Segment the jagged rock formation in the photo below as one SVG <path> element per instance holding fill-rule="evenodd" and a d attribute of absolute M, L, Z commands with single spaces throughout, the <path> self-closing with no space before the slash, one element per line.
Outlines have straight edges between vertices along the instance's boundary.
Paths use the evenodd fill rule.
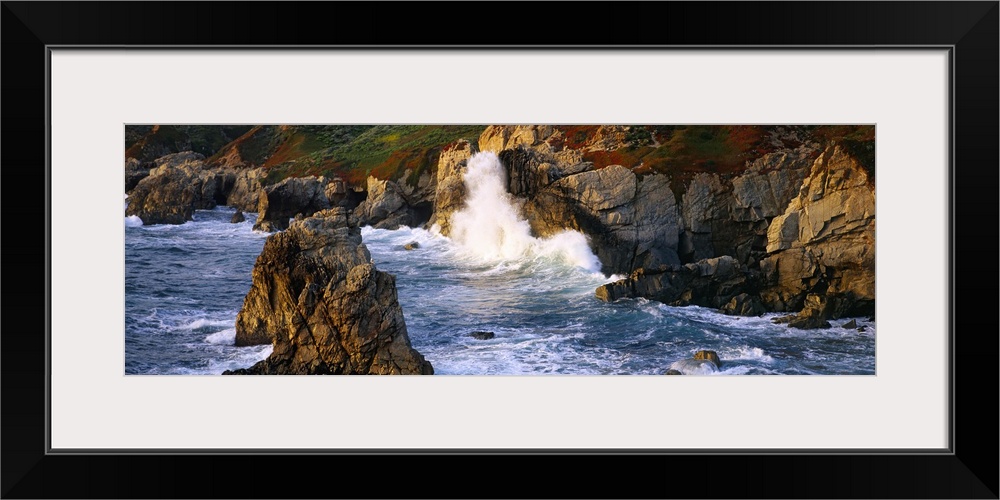
<path fill-rule="evenodd" d="M 535 236 L 546 237 L 568 229 L 580 231 L 589 237 L 605 273 L 627 273 L 640 266 L 653 267 L 666 264 L 679 264 L 677 249 L 680 220 L 667 176 L 649 175 L 641 179 L 621 165 L 593 171 L 593 164 L 582 160 L 582 149 L 564 149 L 562 133 L 553 126 L 489 126 L 479 137 L 479 150 L 497 152 L 505 170 L 508 192 L 523 202 L 523 211 Z M 442 153 L 438 168 L 438 178 L 433 221 L 444 235 L 450 235 L 450 215 L 463 207 L 465 192 L 463 177 L 465 162 L 476 150 L 462 140 L 454 149 Z M 586 149 L 616 148 L 623 145 L 624 128 L 600 127 Z"/>
<path fill-rule="evenodd" d="M 188 151 L 163 156 L 148 164 L 153 167 L 146 170 L 134 158 L 126 161 L 126 188 L 129 193 L 129 204 L 125 215 L 138 215 L 145 224 L 180 224 L 192 219 L 194 210 L 213 208 L 218 205 L 228 205 L 243 211 L 256 211 L 262 187 L 260 183 L 264 175 L 262 169 L 237 170 L 207 166 L 203 154 Z M 129 191 L 128 184 L 131 180 L 136 182 Z"/>
<path fill-rule="evenodd" d="M 626 279 L 597 288 L 597 297 L 610 301 L 622 297 L 644 297 L 676 305 L 694 304 L 720 308 L 725 314 L 758 315 L 766 311 L 802 311 L 781 321 L 797 328 L 829 328 L 828 320 L 846 316 L 868 315 L 874 311 L 874 184 L 870 171 L 840 145 L 831 145 L 812 164 L 805 175 L 799 165 L 809 156 L 803 152 L 768 155 L 757 162 L 751 172 L 734 178 L 728 187 L 716 175 L 698 174 L 692 181 L 680 205 L 685 230 L 679 241 L 681 256 L 713 255 L 721 248 L 734 253 L 733 260 L 712 273 L 710 281 L 691 281 L 691 274 L 675 266 L 638 269 Z M 787 195 L 798 178 L 799 187 L 794 196 Z M 761 234 L 766 235 L 766 245 L 761 245 Z M 703 258 L 699 264 L 715 261 Z M 786 196 L 785 208 L 778 212 Z"/>
<path fill-rule="evenodd" d="M 429 219 L 433 201 L 429 174 L 420 177 L 417 187 L 389 180 L 382 180 L 369 176 L 367 183 L 367 197 L 355 209 L 353 215 L 358 226 L 369 225 L 376 228 L 387 229 L 397 229 L 402 226 L 416 227 L 421 225 Z"/>
<path fill-rule="evenodd" d="M 236 326 L 236 345 L 250 345 L 274 342 L 274 350 L 268 358 L 247 369 L 228 372 L 235 374 L 432 374 L 433 370 L 429 362 L 411 346 L 396 292 L 394 276 L 375 269 L 367 248 L 362 242 L 359 227 L 350 224 L 347 209 L 335 207 L 294 222 L 286 230 L 270 236 L 254 267 L 252 286 L 237 317 Z"/>
<path fill-rule="evenodd" d="M 287 178 L 278 183 L 265 187 L 260 193 L 257 208 L 259 216 L 254 226 L 254 230 L 271 231 L 278 231 L 288 228 L 289 219 L 299 214 L 307 217 L 318 211 L 330 208 L 330 203 L 325 191 L 330 181 L 324 177 L 311 176 L 302 178 Z"/>
<path fill-rule="evenodd" d="M 126 158 L 125 163 L 125 192 L 131 192 L 141 180 L 149 175 L 151 169 L 155 167 L 154 162 L 144 163 L 135 158 Z"/>
<path fill-rule="evenodd" d="M 227 196 L 225 204 L 246 212 L 257 212 L 260 195 L 263 189 L 262 182 L 265 176 L 263 169 L 257 168 L 255 169 L 235 171 L 232 188 Z"/>
<path fill-rule="evenodd" d="M 566 228 L 580 231 L 589 236 L 595 253 L 601 261 L 605 273 L 627 273 L 636 268 L 680 264 L 677 252 L 679 223 L 675 200 L 665 175 L 649 175 L 640 180 L 629 170 L 617 165 L 598 170 L 587 171 L 563 177 L 539 189 L 536 195 L 527 202 L 524 209 L 533 231 L 542 236 L 554 234 Z"/>
<path fill-rule="evenodd" d="M 734 258 L 729 255 L 683 265 L 665 266 L 655 269 L 639 268 L 628 277 L 621 280 L 603 285 L 597 288 L 595 294 L 598 299 L 611 302 L 624 297 L 642 297 L 677 306 L 696 305 L 707 307 L 720 308 L 729 303 L 734 297 L 748 292 L 753 293 L 759 282 L 759 273 L 745 268 Z"/>
<path fill-rule="evenodd" d="M 441 151 L 437 168 L 435 193 L 433 205 L 433 213 L 429 222 L 432 227 L 436 227 L 445 236 L 450 235 L 452 215 L 463 207 L 466 192 L 463 174 L 469 158 L 477 152 L 475 146 L 465 140 L 460 140 Z"/>
<path fill-rule="evenodd" d="M 768 154 L 754 161 L 746 173 L 726 181 L 717 174 L 703 173 L 694 176 L 681 199 L 680 208 L 683 225 L 678 251 L 683 261 L 694 261 L 721 255 L 732 255 L 742 263 L 754 266 L 764 256 L 767 239 L 767 229 L 771 220 L 781 214 L 797 193 L 812 163 L 813 147 L 803 146 L 795 150 Z"/>
<path fill-rule="evenodd" d="M 768 229 L 768 256 L 761 261 L 761 268 L 769 285 L 762 293 L 762 299 L 771 310 L 784 311 L 799 310 L 807 294 L 817 294 L 829 298 L 837 304 L 834 318 L 844 315 L 868 315 L 874 312 L 875 288 L 875 211 L 874 180 L 857 159 L 838 145 L 827 148 L 815 162 L 797 197 L 793 199 L 781 216 L 775 218 Z"/>
<path fill-rule="evenodd" d="M 359 187 L 353 187 L 341 178 L 334 177 L 330 179 L 325 191 L 331 207 L 342 207 L 353 211 L 366 197 L 366 192 Z"/>
<path fill-rule="evenodd" d="M 720 312 L 728 315 L 745 316 L 760 316 L 767 311 L 758 296 L 742 293 L 733 297 L 730 301 L 720 308 Z"/>
<path fill-rule="evenodd" d="M 869 315 L 874 308 L 874 159 L 859 155 L 858 142 L 828 142 L 831 136 L 813 135 L 809 127 L 774 127 L 765 143 L 755 142 L 724 166 L 682 163 L 701 154 L 674 148 L 687 159 L 644 167 L 635 156 L 667 143 L 672 136 L 656 127 L 599 126 L 497 125 L 484 128 L 476 143 L 449 136 L 449 144 L 409 150 L 367 178 L 347 174 L 342 178 L 290 178 L 266 187 L 264 182 L 309 165 L 325 172 L 342 167 L 337 162 L 308 164 L 302 144 L 332 144 L 350 135 L 324 135 L 323 127 L 246 126 L 237 139 L 217 148 L 209 159 L 187 151 L 148 162 L 149 154 L 194 144 L 205 148 L 240 131 L 232 127 L 220 135 L 194 127 L 187 129 L 145 127 L 126 138 L 126 189 L 129 193 L 127 215 L 138 215 L 146 224 L 189 221 L 194 210 L 225 203 L 240 210 L 261 212 L 255 229 L 284 230 L 290 218 L 338 206 L 353 208 L 352 223 L 392 229 L 403 225 L 432 227 L 450 236 L 452 215 L 463 207 L 466 195 L 463 177 L 468 159 L 479 150 L 496 152 L 504 166 L 508 191 L 518 202 L 534 236 L 545 237 L 570 228 L 586 234 L 605 272 L 630 276 L 597 292 L 609 300 L 624 296 L 640 296 L 680 305 L 690 303 L 719 308 L 727 314 L 756 315 L 764 311 L 804 311 L 800 325 L 820 324 L 838 315 Z M 685 262 L 698 267 L 725 256 L 733 258 L 737 272 L 710 278 L 695 276 Z M 830 307 L 809 307 L 805 298 L 811 294 L 830 302 Z M 723 139 L 713 138 L 713 147 L 728 147 Z M 641 161 L 660 158 L 651 153 Z M 708 299 L 716 288 L 722 294 Z"/>
<path fill-rule="evenodd" d="M 531 125 L 501 126 L 491 125 L 479 137 L 479 150 L 484 151 L 492 151 L 499 154 L 502 150 L 515 148 L 519 145 L 533 146 L 552 135 L 557 130 L 549 125 Z"/>
<path fill-rule="evenodd" d="M 204 155 L 191 152 L 185 152 L 168 155 L 156 160 L 157 167 L 151 169 L 148 176 L 139 181 L 129 195 L 126 216 L 139 216 L 145 224 L 181 224 L 192 219 L 194 209 L 208 209 L 225 202 L 225 192 L 229 178 L 224 173 L 204 168 Z"/>

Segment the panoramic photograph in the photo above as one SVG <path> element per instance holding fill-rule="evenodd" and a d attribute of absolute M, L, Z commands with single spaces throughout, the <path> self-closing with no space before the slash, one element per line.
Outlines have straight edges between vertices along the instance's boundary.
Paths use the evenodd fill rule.
<path fill-rule="evenodd" d="M 647 124 L 503 125 L 177 125 L 133 124 L 124 126 L 125 375 L 875 375 L 876 360 L 875 273 L 875 125 L 651 125 Z"/>

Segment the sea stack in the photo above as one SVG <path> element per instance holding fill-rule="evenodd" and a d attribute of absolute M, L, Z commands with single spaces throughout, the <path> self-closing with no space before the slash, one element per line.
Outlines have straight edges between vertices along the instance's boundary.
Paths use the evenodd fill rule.
<path fill-rule="evenodd" d="M 271 356 L 249 368 L 226 372 L 230 374 L 433 374 L 433 367 L 421 354 L 411 347 L 396 289 L 394 276 L 376 269 L 362 240 L 359 228 L 350 224 L 347 209 L 335 208 L 321 211 L 289 225 L 288 229 L 270 236 L 253 269 L 252 286 L 236 319 L 236 345 L 253 345 L 273 342 L 274 348 Z"/>

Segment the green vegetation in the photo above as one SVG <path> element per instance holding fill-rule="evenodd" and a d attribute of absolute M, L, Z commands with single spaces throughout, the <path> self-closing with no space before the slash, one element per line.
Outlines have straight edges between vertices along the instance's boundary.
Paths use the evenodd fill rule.
<path fill-rule="evenodd" d="M 263 165 L 268 171 L 266 182 L 273 182 L 289 176 L 318 175 L 339 176 L 353 184 L 363 184 L 369 175 L 382 179 L 399 180 L 408 169 L 411 173 L 404 181 L 414 185 L 422 173 L 430 170 L 437 162 L 442 148 L 460 139 L 466 139 L 475 142 L 486 126 L 432 125 L 378 125 L 374 126 L 320 126 L 288 127 L 283 136 L 283 143 Z"/>
<path fill-rule="evenodd" d="M 363 185 L 369 175 L 382 179 L 401 180 L 414 186 L 423 173 L 433 171 L 442 151 L 461 138 L 476 143 L 486 125 L 392 125 L 220 126 L 126 126 L 126 155 L 148 161 L 164 154 L 189 149 L 206 154 L 210 165 L 239 158 L 244 164 L 264 167 L 267 171 L 266 183 L 277 182 L 286 177 L 315 175 L 338 176 L 354 186 Z M 710 172 L 724 175 L 742 172 L 754 159 L 780 148 L 795 148 L 801 144 L 791 139 L 795 134 L 777 134 L 778 127 L 757 125 L 632 125 L 625 133 L 625 146 L 614 150 L 586 151 L 597 133 L 598 125 L 556 125 L 562 134 L 547 141 L 554 148 L 584 149 L 584 160 L 593 162 L 597 169 L 616 164 L 629 168 L 638 175 L 661 173 L 669 175 L 676 193 L 680 193 L 695 173 Z M 823 143 L 839 141 L 868 168 L 874 178 L 874 126 L 791 126 L 802 140 Z"/>

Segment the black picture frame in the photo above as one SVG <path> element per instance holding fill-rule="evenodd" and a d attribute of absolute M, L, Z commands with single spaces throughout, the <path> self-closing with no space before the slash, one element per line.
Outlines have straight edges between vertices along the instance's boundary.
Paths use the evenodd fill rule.
<path fill-rule="evenodd" d="M 7 498 L 171 497 L 295 498 L 315 495 L 316 481 L 324 497 L 452 497 L 925 498 L 998 498 L 997 379 L 997 262 L 992 253 L 997 236 L 999 152 L 1000 2 L 708 2 L 475 4 L 270 2 L 3 2 L 2 9 L 3 121 L 0 160 L 7 178 L 3 216 L 9 231 L 3 254 L 10 268 L 33 270 L 36 279 L 8 279 L 2 341 L 2 497 Z M 402 456 L 386 455 L 140 453 L 83 455 L 47 453 L 48 224 L 38 223 L 41 213 L 48 219 L 47 63 L 49 47 L 282 47 L 363 45 L 368 46 L 506 46 L 675 47 L 817 47 L 870 48 L 949 47 L 952 65 L 952 295 L 952 366 L 952 445 L 949 453 L 925 454 L 736 454 L 422 453 Z M 475 479 L 483 489 L 471 491 L 457 477 Z M 577 21 L 568 23 L 563 14 L 571 8 Z M 456 32 L 465 22 L 477 21 L 476 27 Z M 987 303 L 985 310 L 968 304 Z"/>

